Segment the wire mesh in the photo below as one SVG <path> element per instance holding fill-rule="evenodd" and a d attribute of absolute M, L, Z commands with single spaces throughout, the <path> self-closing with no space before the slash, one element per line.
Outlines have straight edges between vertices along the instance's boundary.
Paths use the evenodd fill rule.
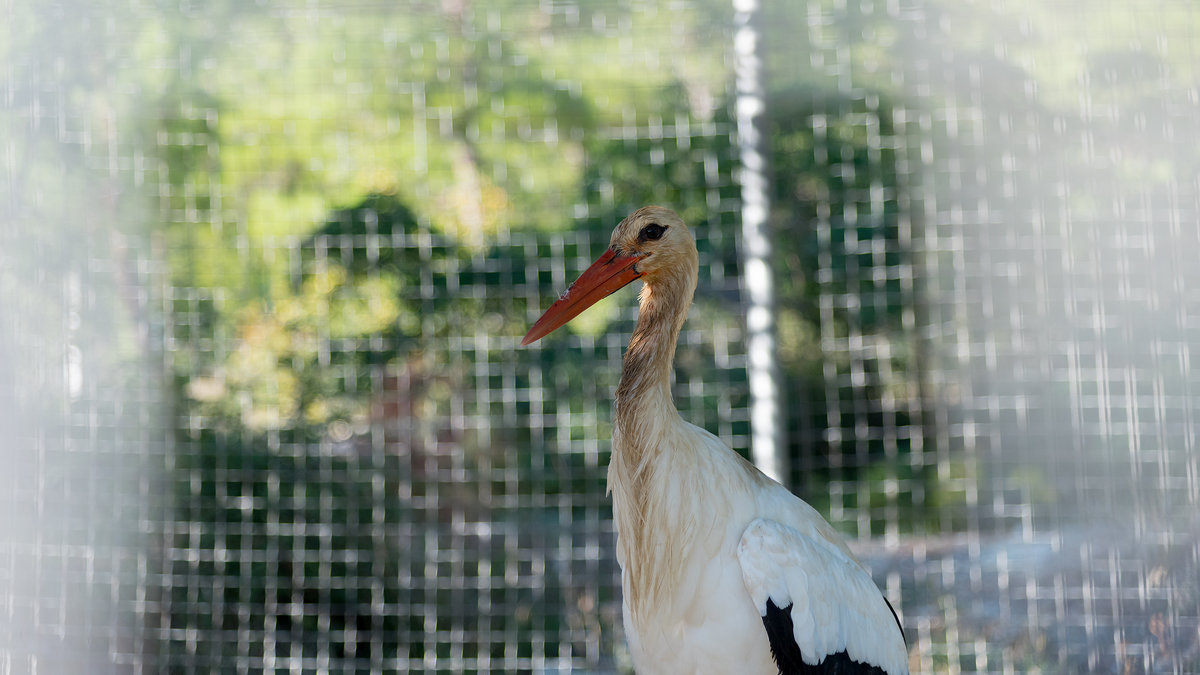
<path fill-rule="evenodd" d="M 606 245 L 611 227 L 642 203 L 672 205 L 694 228 L 701 251 L 701 285 L 678 351 L 674 393 L 682 415 L 747 455 L 752 435 L 739 244 L 741 211 L 733 65 L 734 9 L 723 1 L 478 3 L 268 2 L 11 6 L 0 83 L 0 259 L 0 422 L 5 430 L 0 529 L 0 672 L 627 672 L 613 526 L 604 484 L 618 364 L 636 315 L 631 293 L 617 294 L 534 348 L 517 347 L 528 324 Z M 914 672 L 1200 673 L 1200 453 L 1196 448 L 1197 376 L 1191 365 L 1200 313 L 1200 162 L 1188 143 L 1200 135 L 1199 16 L 1188 4 L 831 1 L 765 3 L 759 22 L 776 314 L 789 484 L 847 535 L 903 619 Z"/>

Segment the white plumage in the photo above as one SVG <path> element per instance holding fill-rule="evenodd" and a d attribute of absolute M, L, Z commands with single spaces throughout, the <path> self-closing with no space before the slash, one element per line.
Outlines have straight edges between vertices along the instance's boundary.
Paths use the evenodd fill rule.
<path fill-rule="evenodd" d="M 793 637 L 806 664 L 816 667 L 824 656 L 845 652 L 851 661 L 875 665 L 889 673 L 907 672 L 907 654 L 902 640 L 887 639 L 889 633 L 899 633 L 895 617 L 870 578 L 854 559 L 838 548 L 830 546 L 820 533 L 800 531 L 763 517 L 750 522 L 742 536 L 738 551 L 743 580 L 759 615 L 765 615 L 768 601 L 781 608 L 792 605 Z M 860 639 L 878 633 L 881 627 L 888 629 L 877 639 Z"/>
<path fill-rule="evenodd" d="M 635 667 L 641 673 L 907 673 L 907 652 L 897 619 L 885 599 L 833 529 L 813 508 L 761 473 L 713 435 L 681 419 L 670 397 L 670 378 L 676 342 L 696 287 L 697 253 L 691 233 L 675 213 L 659 207 L 645 207 L 625 219 L 613 233 L 609 249 L 534 324 L 522 344 L 537 340 L 573 318 L 591 304 L 636 279 L 643 280 L 638 323 L 627 350 L 616 396 L 613 453 L 609 475 L 622 576 L 624 625 Z"/>

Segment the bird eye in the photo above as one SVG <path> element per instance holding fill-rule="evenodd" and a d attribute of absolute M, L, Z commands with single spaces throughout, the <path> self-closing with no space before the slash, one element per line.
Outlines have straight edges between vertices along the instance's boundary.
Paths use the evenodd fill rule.
<path fill-rule="evenodd" d="M 652 223 L 645 226 L 639 233 L 638 238 L 640 241 L 655 240 L 659 240 L 663 235 L 667 228 L 656 223 Z"/>

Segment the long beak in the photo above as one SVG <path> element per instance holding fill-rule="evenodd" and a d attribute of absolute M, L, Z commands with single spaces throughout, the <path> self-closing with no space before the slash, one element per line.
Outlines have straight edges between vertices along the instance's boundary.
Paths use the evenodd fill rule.
<path fill-rule="evenodd" d="M 528 345 L 550 333 L 568 322 L 590 306 L 641 276 L 635 266 L 640 258 L 630 255 L 618 255 L 611 247 L 593 263 L 567 290 L 558 300 L 554 302 L 534 324 L 521 342 L 522 346 Z"/>

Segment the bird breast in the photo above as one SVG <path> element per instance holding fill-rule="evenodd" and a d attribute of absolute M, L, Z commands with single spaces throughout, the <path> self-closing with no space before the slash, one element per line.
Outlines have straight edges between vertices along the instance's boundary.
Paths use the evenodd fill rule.
<path fill-rule="evenodd" d="M 609 471 L 618 535 L 618 558 L 622 568 L 623 607 L 627 638 L 639 673 L 776 672 L 759 616 L 743 585 L 736 549 L 745 526 L 756 517 L 756 491 L 762 490 L 761 475 L 709 433 L 682 421 L 675 427 L 641 439 L 655 444 L 652 448 L 621 447 L 632 440 L 614 436 L 614 457 Z M 746 660 L 762 659 L 762 671 Z M 621 461 L 635 457 L 640 460 L 632 464 Z M 756 645 L 748 657 L 746 645 Z"/>

